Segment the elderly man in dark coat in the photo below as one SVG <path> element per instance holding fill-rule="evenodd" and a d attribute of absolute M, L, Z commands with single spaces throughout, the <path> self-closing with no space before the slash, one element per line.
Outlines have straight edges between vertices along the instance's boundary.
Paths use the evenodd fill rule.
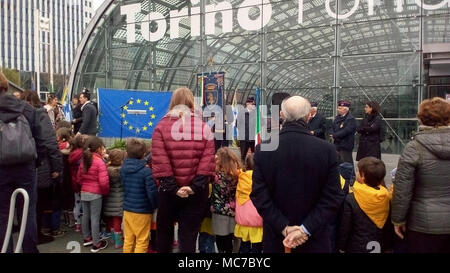
<path fill-rule="evenodd" d="M 334 143 L 340 157 L 340 163 L 347 162 L 354 164 L 352 154 L 354 146 L 356 130 L 357 129 L 356 120 L 349 111 L 351 105 L 349 101 L 338 101 L 338 115 L 335 119 L 332 126 L 332 132 L 331 137 L 334 141 Z"/>
<path fill-rule="evenodd" d="M 324 116 L 317 112 L 318 108 L 317 110 L 318 104 L 315 102 L 311 102 L 311 117 L 308 123 L 308 128 L 311 132 L 311 134 L 317 137 L 325 140 L 326 126 L 326 119 Z"/>
<path fill-rule="evenodd" d="M 344 198 L 344 194 L 340 187 L 336 150 L 333 145 L 311 135 L 306 123 L 310 114 L 310 103 L 302 97 L 294 96 L 283 102 L 281 114 L 284 121 L 283 127 L 280 133 L 279 148 L 274 151 L 264 151 L 264 145 L 257 145 L 254 157 L 254 167 L 252 192 L 250 196 L 254 205 L 264 221 L 264 227 L 263 244 L 265 253 L 281 253 L 285 250 L 283 246 L 291 248 L 293 252 L 330 252 L 329 222 L 335 217 Z"/>

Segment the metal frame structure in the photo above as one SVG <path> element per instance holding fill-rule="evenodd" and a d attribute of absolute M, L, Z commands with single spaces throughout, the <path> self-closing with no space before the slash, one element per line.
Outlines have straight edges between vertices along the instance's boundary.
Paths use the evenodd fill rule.
<path fill-rule="evenodd" d="M 238 90 L 239 103 L 254 95 L 257 85 L 261 88 L 264 103 L 270 100 L 273 93 L 282 92 L 301 95 L 311 100 L 319 102 L 319 110 L 329 118 L 336 116 L 335 106 L 340 99 L 350 99 L 354 105 L 353 111 L 358 118 L 362 116 L 365 102 L 371 100 L 380 102 L 385 116 L 388 120 L 397 119 L 399 124 L 393 121 L 387 124 L 398 147 L 392 152 L 399 152 L 405 142 L 418 127 L 403 120 L 414 118 L 425 90 L 422 46 L 428 43 L 450 43 L 450 8 L 428 11 L 417 6 L 414 0 L 404 0 L 404 13 L 395 13 L 395 1 L 375 1 L 375 15 L 367 16 L 367 2 L 362 2 L 353 16 L 343 20 L 330 18 L 324 8 L 325 0 L 304 0 L 303 24 L 297 24 L 298 0 L 272 0 L 272 18 L 268 25 L 255 32 L 244 31 L 234 21 L 233 32 L 214 36 L 205 35 L 203 28 L 200 37 L 190 37 L 190 21 L 181 20 L 180 27 L 182 38 L 170 40 L 168 32 L 163 39 L 155 43 L 146 42 L 140 35 L 140 25 L 136 24 L 136 44 L 126 44 L 125 16 L 120 16 L 120 6 L 142 2 L 142 11 L 135 16 L 138 22 L 152 9 L 168 16 L 168 12 L 190 5 L 190 1 L 174 0 L 106 0 L 91 22 L 79 47 L 71 73 L 69 89 L 73 93 L 79 93 L 84 86 L 91 90 L 100 87 L 124 89 L 137 89 L 172 90 L 180 86 L 187 86 L 195 91 L 197 73 L 214 70 L 227 72 L 225 87 L 228 94 Z M 348 12 L 354 5 L 355 0 L 339 0 L 331 2 L 333 9 L 341 14 Z M 205 5 L 225 1 L 232 3 L 234 14 L 243 0 L 201 0 L 201 14 L 204 15 Z M 214 65 L 210 66 L 207 59 L 214 56 Z M 221 30 L 221 25 L 217 23 L 216 28 Z M 231 102 L 230 95 L 226 101 Z M 404 132 L 402 126 L 408 128 Z"/>

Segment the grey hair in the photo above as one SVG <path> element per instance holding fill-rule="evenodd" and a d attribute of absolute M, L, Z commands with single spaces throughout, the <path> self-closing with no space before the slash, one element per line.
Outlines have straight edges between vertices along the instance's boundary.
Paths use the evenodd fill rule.
<path fill-rule="evenodd" d="M 302 119 L 306 122 L 308 118 L 311 110 L 311 106 L 309 101 L 302 97 L 298 96 L 293 96 L 283 102 L 281 106 L 283 115 L 284 115 L 286 123 L 287 122 L 296 121 Z"/>

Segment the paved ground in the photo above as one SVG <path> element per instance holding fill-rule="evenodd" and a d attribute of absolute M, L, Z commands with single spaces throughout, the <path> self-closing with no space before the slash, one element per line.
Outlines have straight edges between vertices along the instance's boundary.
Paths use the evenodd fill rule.
<path fill-rule="evenodd" d="M 39 250 L 43 253 L 70 253 L 73 251 L 73 247 L 79 244 L 82 246 L 78 248 L 82 253 L 90 253 L 90 247 L 84 248 L 82 245 L 82 235 L 73 231 L 73 230 L 66 228 L 68 231 L 64 237 L 58 238 L 53 242 L 48 244 L 38 246 Z M 390 173 L 397 166 L 399 155 L 393 155 L 383 154 L 382 158 L 386 165 L 387 170 L 386 181 L 387 186 L 389 187 L 392 185 Z M 109 247 L 101 252 L 106 253 L 121 253 L 121 250 L 114 249 L 112 242 L 113 241 L 109 241 L 110 243 Z M 235 153 L 239 154 L 239 150 L 235 149 Z M 354 159 L 356 156 L 354 154 Z"/>

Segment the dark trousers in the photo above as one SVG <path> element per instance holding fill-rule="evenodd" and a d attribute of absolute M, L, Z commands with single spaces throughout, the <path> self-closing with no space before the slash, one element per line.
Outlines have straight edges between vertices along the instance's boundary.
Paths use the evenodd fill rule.
<path fill-rule="evenodd" d="M 352 163 L 350 164 L 354 165 L 354 163 L 352 155 L 352 151 L 340 150 L 338 150 L 339 160 L 339 164 L 341 164 L 345 162 Z"/>
<path fill-rule="evenodd" d="M 232 253 L 233 251 L 233 234 L 231 234 L 224 236 L 220 236 L 216 235 L 216 242 L 219 253 Z"/>
<path fill-rule="evenodd" d="M 239 253 L 248 254 L 258 254 L 262 253 L 263 246 L 262 243 L 251 243 L 250 241 L 248 242 L 241 242 Z"/>
<path fill-rule="evenodd" d="M 184 199 L 179 197 L 174 194 L 163 192 L 159 192 L 159 204 L 157 216 L 157 237 L 158 253 L 172 253 L 174 231 L 174 223 L 178 222 L 179 226 L 178 237 L 180 253 L 196 253 L 196 242 L 199 231 L 200 231 L 201 223 L 204 217 L 204 212 L 208 203 L 208 190 L 206 187 L 204 190 L 197 192 L 193 195 Z"/>
<path fill-rule="evenodd" d="M 199 249 L 200 253 L 215 253 L 215 236 L 209 234 L 205 232 L 201 232 L 199 235 L 198 239 Z"/>
<path fill-rule="evenodd" d="M 429 234 L 417 232 L 411 230 L 407 230 L 405 238 L 407 242 L 409 253 L 450 253 L 450 234 L 436 235 L 438 234 Z"/>
<path fill-rule="evenodd" d="M 39 188 L 37 192 L 37 217 L 36 215 L 37 223 L 37 231 L 39 235 L 42 228 L 42 223 L 44 220 L 45 211 L 52 210 L 52 191 L 53 191 L 52 187 L 49 187 L 45 188 Z"/>
<path fill-rule="evenodd" d="M 29 196 L 29 207 L 25 232 L 22 248 L 24 253 L 39 253 L 37 246 L 36 204 L 37 196 L 37 181 L 36 170 L 34 162 L 4 167 L 0 167 L 0 246 L 2 246 L 5 238 L 8 220 L 11 196 L 14 191 L 19 188 L 26 190 Z M 20 227 L 22 213 L 24 204 L 22 195 L 18 195 L 16 205 L 19 217 L 19 225 Z M 8 248 L 8 252 L 13 252 L 12 236 Z"/>
<path fill-rule="evenodd" d="M 240 144 L 241 156 L 242 162 L 245 162 L 245 160 L 248 150 L 250 149 L 253 154 L 255 151 L 255 141 L 248 141 L 242 140 L 241 142 L 240 140 Z"/>

